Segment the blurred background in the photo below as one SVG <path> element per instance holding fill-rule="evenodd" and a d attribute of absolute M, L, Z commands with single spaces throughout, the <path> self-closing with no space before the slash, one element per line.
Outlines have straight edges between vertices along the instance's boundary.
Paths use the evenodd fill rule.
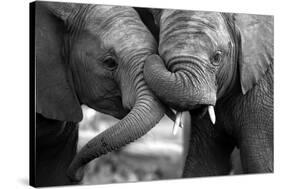
<path fill-rule="evenodd" d="M 117 151 L 109 153 L 90 162 L 85 169 L 85 175 L 83 180 L 83 184 L 101 184 L 125 182 L 150 181 L 152 180 L 171 179 L 180 178 L 182 174 L 182 167 L 183 167 L 187 149 L 183 149 L 184 143 L 188 143 L 190 131 L 190 116 L 187 112 L 184 116 L 184 120 L 185 124 L 184 128 L 178 128 L 178 131 L 176 135 L 172 135 L 173 123 L 166 115 L 154 128 L 141 138 Z M 83 105 L 83 119 L 79 124 L 79 132 L 78 151 L 91 139 L 103 131 L 112 126 L 119 120 L 112 117 L 98 112 Z M 239 151 L 236 149 L 232 155 L 234 167 L 230 174 L 241 174 L 241 168 Z"/>
<path fill-rule="evenodd" d="M 83 184 L 100 184 L 124 182 L 149 181 L 154 180 L 179 178 L 182 173 L 182 167 L 184 162 L 183 137 L 183 129 L 179 128 L 176 135 L 172 135 L 173 122 L 165 116 L 153 129 L 141 138 L 130 144 L 124 147 L 119 151 L 109 153 L 93 161 L 87 165 L 85 174 Z M 119 120 L 109 116 L 98 112 L 83 105 L 82 107 L 83 111 L 83 119 L 79 124 L 79 132 L 78 151 L 92 138 L 108 128 L 115 124 Z"/>

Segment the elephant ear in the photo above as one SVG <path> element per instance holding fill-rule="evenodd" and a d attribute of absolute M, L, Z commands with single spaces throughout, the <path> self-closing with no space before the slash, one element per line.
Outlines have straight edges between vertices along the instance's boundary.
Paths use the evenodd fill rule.
<path fill-rule="evenodd" d="M 264 75 L 270 65 L 273 64 L 273 16 L 256 15 L 244 14 L 235 14 L 234 16 L 236 28 L 239 30 L 241 39 L 240 44 L 241 46 L 239 50 L 239 64 L 240 78 L 241 86 L 243 94 L 246 94 L 253 86 L 259 82 L 259 81 Z"/>
<path fill-rule="evenodd" d="M 82 119 L 82 111 L 77 97 L 74 91 L 71 74 L 67 64 L 64 60 L 62 54 L 64 40 L 64 36 L 65 21 L 71 10 L 62 8 L 63 3 L 53 3 L 37 2 L 35 11 L 36 15 L 35 20 L 35 58 L 36 80 L 36 112 L 41 114 L 46 118 L 59 120 L 77 122 Z"/>

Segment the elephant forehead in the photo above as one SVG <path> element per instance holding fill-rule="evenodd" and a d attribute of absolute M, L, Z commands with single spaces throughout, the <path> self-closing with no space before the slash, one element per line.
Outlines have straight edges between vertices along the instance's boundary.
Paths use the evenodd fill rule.
<path fill-rule="evenodd" d="M 90 18 L 88 22 L 86 30 L 94 35 L 98 36 L 101 40 L 105 48 L 114 48 L 117 53 L 126 49 L 142 47 L 151 48 L 155 48 L 154 40 L 152 36 L 141 21 L 138 15 L 135 10 L 130 7 L 108 6 L 98 6 L 92 10 Z"/>
<path fill-rule="evenodd" d="M 187 40 L 192 35 L 196 34 L 201 35 L 206 35 L 216 46 L 216 43 L 222 45 L 222 44 L 227 45 L 230 38 L 225 21 L 220 13 L 215 12 L 197 11 L 168 10 L 165 10 L 162 15 L 161 20 L 161 28 L 160 39 L 161 39 L 160 43 L 164 41 L 173 40 L 174 37 L 178 41 Z"/>
<path fill-rule="evenodd" d="M 227 51 L 229 47 L 229 43 L 231 40 L 230 34 L 224 19 L 220 13 L 198 11 L 168 11 L 166 15 L 164 13 L 164 20 L 167 20 L 162 25 L 160 37 L 159 53 L 164 59 L 166 61 L 175 55 L 179 56 L 183 56 L 191 53 L 194 55 L 198 55 L 203 58 L 203 56 L 206 60 L 218 49 Z"/>
<path fill-rule="evenodd" d="M 71 55 L 75 55 L 79 54 L 79 56 L 82 54 L 87 56 L 85 57 L 91 57 L 95 59 L 99 59 L 103 58 L 101 56 L 107 52 L 102 43 L 101 39 L 95 35 L 92 35 L 92 34 L 88 32 L 84 32 L 83 35 L 80 35 L 79 38 L 76 39 L 76 43 L 74 43 L 73 50 L 74 54 Z"/>
<path fill-rule="evenodd" d="M 130 7 L 113 6 L 99 5 L 100 6 L 95 6 L 90 12 L 87 19 L 87 29 L 98 33 L 102 33 L 112 29 L 112 27 L 118 25 L 119 27 L 123 27 L 124 25 L 128 26 L 129 25 L 134 25 L 138 24 L 138 19 L 135 18 L 138 17 L 137 13 Z"/>
<path fill-rule="evenodd" d="M 166 41 L 165 45 L 161 45 L 161 48 L 159 48 L 159 52 L 160 54 L 164 59 L 166 61 L 176 55 L 177 56 L 184 56 L 192 54 L 195 55 L 193 56 L 197 55 L 208 60 L 208 58 L 212 53 L 215 48 L 215 44 L 211 43 L 208 37 L 203 37 L 189 38 L 183 37 L 182 39 L 178 38 L 174 40 L 178 40 L 178 42 L 176 43 L 167 43 Z"/>
<path fill-rule="evenodd" d="M 164 25 L 168 24 L 168 23 L 177 21 L 182 22 L 191 22 L 193 21 L 198 23 L 196 24 L 201 24 L 209 27 L 214 29 L 218 27 L 220 25 L 224 23 L 224 22 L 221 18 L 221 14 L 218 12 L 198 11 L 178 10 L 170 10 L 168 9 L 164 11 L 163 12 L 161 16 L 161 24 Z"/>

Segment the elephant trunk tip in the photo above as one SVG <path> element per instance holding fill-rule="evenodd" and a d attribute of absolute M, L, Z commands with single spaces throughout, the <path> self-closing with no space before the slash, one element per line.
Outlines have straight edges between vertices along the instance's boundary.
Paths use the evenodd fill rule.
<path fill-rule="evenodd" d="M 79 167 L 76 171 L 72 171 L 74 170 L 70 167 L 67 172 L 67 174 L 68 178 L 72 181 L 71 182 L 77 183 L 81 182 L 84 176 L 84 174 L 85 166 L 83 166 Z"/>

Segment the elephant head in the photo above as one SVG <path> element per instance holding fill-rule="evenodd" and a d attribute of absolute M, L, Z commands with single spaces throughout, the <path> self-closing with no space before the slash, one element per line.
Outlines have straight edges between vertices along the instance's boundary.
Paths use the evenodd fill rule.
<path fill-rule="evenodd" d="M 144 67 L 144 76 L 149 86 L 156 95 L 171 107 L 179 111 L 188 110 L 196 110 L 208 108 L 212 122 L 215 122 L 214 107 L 217 101 L 228 94 L 235 89 L 245 94 L 263 77 L 269 66 L 273 64 L 273 17 L 269 16 L 265 16 L 242 14 L 229 14 L 213 12 L 190 11 L 174 10 L 152 10 L 153 14 L 160 29 L 159 46 L 159 55 L 152 55 L 148 57 Z"/>
<path fill-rule="evenodd" d="M 37 2 L 36 7 L 36 37 L 35 41 L 36 51 L 36 111 L 47 118 L 71 122 L 79 122 L 82 118 L 81 104 L 85 104 L 98 111 L 112 115 L 122 120 L 90 141 L 75 157 L 69 168 L 68 175 L 73 181 L 79 181 L 82 177 L 81 167 L 90 161 L 108 152 L 119 148 L 139 138 L 151 129 L 163 117 L 164 109 L 149 90 L 144 80 L 143 73 L 143 67 L 145 59 L 156 51 L 156 42 L 151 34 L 142 22 L 134 8 L 127 7 L 61 3 Z"/>

